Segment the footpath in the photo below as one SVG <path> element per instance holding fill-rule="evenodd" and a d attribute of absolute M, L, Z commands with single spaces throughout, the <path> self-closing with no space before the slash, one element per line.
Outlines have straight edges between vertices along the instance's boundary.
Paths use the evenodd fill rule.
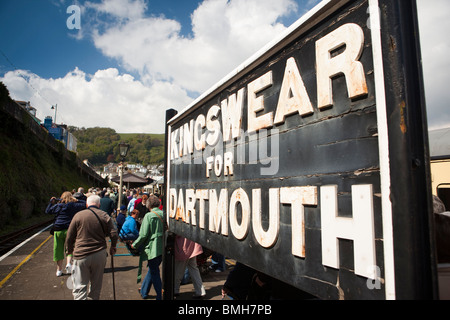
<path fill-rule="evenodd" d="M 56 265 L 52 260 L 53 238 L 49 236 L 48 231 L 44 231 L 27 243 L 0 261 L 0 300 L 73 300 L 70 285 L 70 275 L 66 274 L 56 278 Z M 116 300 L 129 300 L 143 301 L 138 292 L 139 285 L 137 279 L 139 258 L 130 255 L 123 243 L 119 242 L 117 254 L 114 258 L 114 287 L 113 283 L 113 274 L 111 266 L 111 257 L 108 255 L 100 300 L 114 300 L 114 292 Z M 234 264 L 234 261 L 227 260 L 227 268 L 226 272 L 216 273 L 211 271 L 205 275 L 201 275 L 206 291 L 206 296 L 201 300 L 222 300 L 221 288 Z M 180 286 L 180 295 L 176 300 L 192 300 L 194 292 L 192 283 Z M 149 300 L 155 300 L 156 295 L 152 287 Z M 144 263 L 142 272 L 144 277 L 147 272 L 147 268 Z"/>

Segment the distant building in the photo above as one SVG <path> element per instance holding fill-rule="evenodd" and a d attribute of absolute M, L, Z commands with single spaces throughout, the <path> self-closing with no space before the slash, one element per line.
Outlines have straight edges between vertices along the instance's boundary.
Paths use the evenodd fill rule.
<path fill-rule="evenodd" d="M 48 131 L 55 139 L 60 141 L 63 142 L 66 148 L 71 151 L 76 152 L 77 148 L 77 140 L 73 134 L 68 131 L 67 125 L 61 124 L 59 125 L 55 123 L 53 123 L 53 120 L 51 116 L 47 116 L 44 121 L 44 126 Z"/>
<path fill-rule="evenodd" d="M 141 188 L 150 183 L 153 182 L 152 179 L 143 177 L 143 176 L 131 172 L 127 172 L 125 173 L 124 173 L 122 178 L 123 184 L 127 189 L 134 188 Z M 120 176 L 117 176 L 113 178 L 110 180 L 118 185 L 120 182 Z"/>
<path fill-rule="evenodd" d="M 36 115 L 37 109 L 31 106 L 30 102 L 23 101 L 19 101 L 15 100 L 15 102 L 25 109 L 33 118 L 38 124 L 41 124 L 41 120 L 36 117 Z"/>
<path fill-rule="evenodd" d="M 68 130 L 67 125 L 61 124 L 59 125 L 53 122 L 51 115 L 46 117 L 43 124 L 41 120 L 36 117 L 37 109 L 33 107 L 29 101 L 21 101 L 15 100 L 15 102 L 27 111 L 37 123 L 45 128 L 55 139 L 60 141 L 64 143 L 65 147 L 70 151 L 77 152 L 77 140 Z"/>
<path fill-rule="evenodd" d="M 450 128 L 429 131 L 429 142 L 431 163 L 430 164 L 431 169 L 432 191 L 433 194 L 438 196 L 444 203 L 447 210 L 450 210 Z"/>

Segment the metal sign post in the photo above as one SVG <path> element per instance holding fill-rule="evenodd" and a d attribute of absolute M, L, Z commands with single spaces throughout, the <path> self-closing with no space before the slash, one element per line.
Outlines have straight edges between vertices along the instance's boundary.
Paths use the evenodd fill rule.
<path fill-rule="evenodd" d="M 436 264 L 434 250 L 427 130 L 415 1 L 369 0 L 341 1 L 323 1 L 298 21 L 284 34 L 261 50 L 168 122 L 166 150 L 166 210 L 171 231 L 322 299 L 437 299 Z"/>
<path fill-rule="evenodd" d="M 173 234 L 165 229 L 164 236 L 163 261 L 162 275 L 163 277 L 163 300 L 173 300 L 174 296 L 174 272 L 175 268 L 174 261 L 174 250 L 175 238 Z M 177 111 L 173 109 L 166 110 L 166 123 L 177 114 Z M 170 167 L 166 165 L 164 169 L 164 185 L 167 186 Z M 165 154 L 168 155 L 168 138 L 170 135 L 168 130 L 168 126 L 166 124 L 166 130 L 165 135 L 166 139 L 165 146 Z M 167 211 L 167 200 L 164 204 L 165 219 L 168 220 Z"/>

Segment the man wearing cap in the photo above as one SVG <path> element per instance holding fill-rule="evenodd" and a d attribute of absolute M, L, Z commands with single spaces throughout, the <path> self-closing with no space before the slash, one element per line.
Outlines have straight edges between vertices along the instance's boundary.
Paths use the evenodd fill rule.
<path fill-rule="evenodd" d="M 73 194 L 73 197 L 77 199 L 77 200 L 81 200 L 86 201 L 87 199 L 86 195 L 84 193 L 84 189 L 83 187 L 79 187 L 77 192 Z"/>

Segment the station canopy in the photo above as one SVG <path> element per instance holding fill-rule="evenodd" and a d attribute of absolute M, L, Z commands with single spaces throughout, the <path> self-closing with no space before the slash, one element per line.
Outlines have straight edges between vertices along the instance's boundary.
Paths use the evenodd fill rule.
<path fill-rule="evenodd" d="M 153 179 L 149 178 L 146 178 L 136 174 L 129 172 L 128 173 L 124 173 L 123 178 L 123 185 L 127 186 L 128 189 L 132 188 L 136 188 L 143 187 L 148 184 L 153 182 Z M 117 176 L 112 179 L 112 181 L 118 184 L 120 183 L 120 176 Z"/>

